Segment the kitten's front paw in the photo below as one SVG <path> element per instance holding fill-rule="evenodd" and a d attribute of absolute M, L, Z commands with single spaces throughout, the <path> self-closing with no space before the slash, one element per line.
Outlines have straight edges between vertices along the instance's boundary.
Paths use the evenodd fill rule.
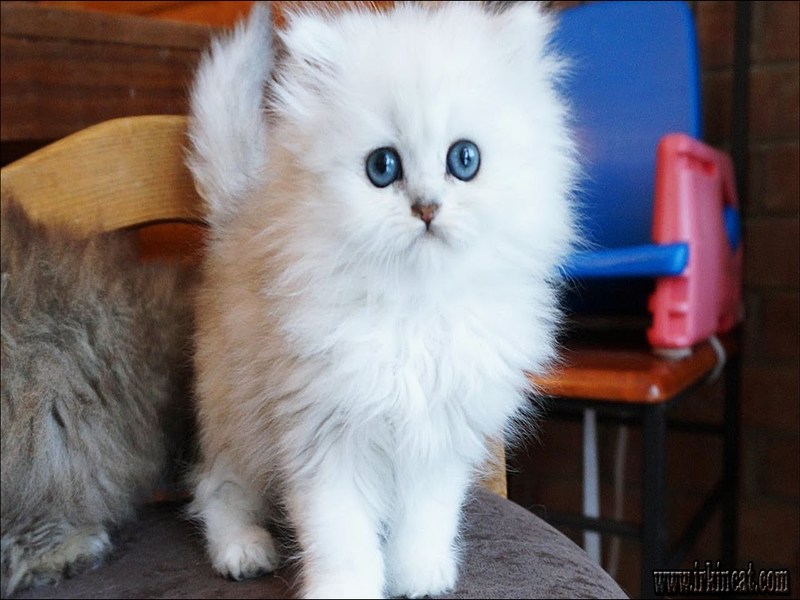
<path fill-rule="evenodd" d="M 379 586 L 374 583 L 366 582 L 350 577 L 339 577 L 335 578 L 330 578 L 325 581 L 312 581 L 306 588 L 303 594 L 304 598 L 309 600 L 324 599 L 379 599 L 384 598 L 383 592 Z"/>
<path fill-rule="evenodd" d="M 457 577 L 457 562 L 453 552 L 449 551 L 439 555 L 413 550 L 401 557 L 397 555 L 390 565 L 391 572 L 390 597 L 405 596 L 409 598 L 418 598 L 438 595 L 454 589 Z"/>
<path fill-rule="evenodd" d="M 264 528 L 256 526 L 252 526 L 220 544 L 213 551 L 213 563 L 215 570 L 224 576 L 237 580 L 253 578 L 273 571 L 277 568 L 279 556 L 271 536 Z"/>

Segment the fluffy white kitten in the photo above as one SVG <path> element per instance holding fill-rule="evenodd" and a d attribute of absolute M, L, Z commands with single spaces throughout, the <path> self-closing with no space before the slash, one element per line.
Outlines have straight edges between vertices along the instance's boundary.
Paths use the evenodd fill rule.
<path fill-rule="evenodd" d="M 216 41 L 200 68 L 193 91 L 190 168 L 207 203 L 211 236 L 198 312 L 197 369 L 203 462 L 198 472 L 194 509 L 204 523 L 213 567 L 236 580 L 276 569 L 279 556 L 264 523 L 277 496 L 294 527 L 302 552 L 302 592 L 306 597 L 375 598 L 386 594 L 416 597 L 452 589 L 457 577 L 457 537 L 461 507 L 472 476 L 487 455 L 486 438 L 510 433 L 512 420 L 527 409 L 525 370 L 538 371 L 553 357 L 558 308 L 554 272 L 570 247 L 574 229 L 569 200 L 576 169 L 564 108 L 553 86 L 563 67 L 547 46 L 553 23 L 534 2 L 495 12 L 470 1 L 433 6 L 401 5 L 387 13 L 294 14 L 274 41 L 268 8 L 259 7 L 232 36 Z"/>

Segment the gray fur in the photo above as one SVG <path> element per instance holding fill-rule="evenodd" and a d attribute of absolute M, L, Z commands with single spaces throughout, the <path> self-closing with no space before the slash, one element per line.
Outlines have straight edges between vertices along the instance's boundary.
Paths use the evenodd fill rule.
<path fill-rule="evenodd" d="M 2 490 L 2 596 L 7 596 L 30 585 L 52 583 L 99 563 L 111 548 L 110 535 L 114 527 L 133 517 L 138 503 L 148 496 L 165 473 L 168 443 L 182 409 L 174 403 L 185 399 L 190 318 L 182 273 L 176 266 L 137 263 L 134 247 L 124 234 L 110 234 L 81 240 L 66 233 L 33 224 L 16 204 L 4 199 L 2 206 Z"/>

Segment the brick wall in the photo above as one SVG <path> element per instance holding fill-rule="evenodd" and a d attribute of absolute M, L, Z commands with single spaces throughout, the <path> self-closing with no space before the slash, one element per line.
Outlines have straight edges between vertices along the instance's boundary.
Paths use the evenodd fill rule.
<path fill-rule="evenodd" d="M 800 526 L 798 425 L 800 420 L 800 394 L 798 390 L 798 315 L 800 279 L 798 223 L 798 143 L 799 19 L 797 2 L 753 2 L 747 188 L 741 191 L 744 211 L 746 324 L 744 330 L 742 393 L 742 437 L 739 560 L 742 565 L 751 559 L 757 567 L 785 566 L 792 569 L 793 594 L 800 590 Z M 510 477 L 510 497 L 541 510 L 581 510 L 581 432 L 579 424 L 549 421 L 543 425 L 538 441 L 531 442 L 514 464 L 520 472 Z M 696 16 L 702 65 L 705 135 L 708 143 L 730 150 L 733 102 L 734 2 L 706 1 L 690 3 Z M 699 499 L 717 477 L 723 460 L 718 443 L 704 442 L 693 435 L 672 433 L 668 442 L 669 512 L 671 535 L 676 535 L 697 508 Z M 627 460 L 626 519 L 639 520 L 641 438 L 631 431 Z M 605 517 L 611 515 L 613 454 L 617 428 L 600 425 L 602 510 Z M 630 593 L 639 594 L 639 546 L 633 542 L 623 542 L 617 579 Z M 683 410 L 682 417 L 713 418 L 721 409 L 721 389 L 714 386 Z M 719 517 L 690 552 L 691 559 L 719 559 Z"/>
<path fill-rule="evenodd" d="M 745 241 L 746 245 L 745 288 L 748 318 L 745 334 L 743 377 L 743 435 L 741 514 L 740 524 L 742 556 L 764 563 L 783 563 L 792 567 L 793 594 L 800 590 L 799 553 L 800 528 L 798 511 L 800 450 L 798 446 L 798 422 L 800 418 L 800 397 L 798 381 L 798 315 L 800 280 L 798 221 L 799 110 L 800 48 L 798 29 L 800 3 L 794 2 L 756 2 L 753 7 L 752 56 L 750 106 L 749 184 L 746 200 Z"/>

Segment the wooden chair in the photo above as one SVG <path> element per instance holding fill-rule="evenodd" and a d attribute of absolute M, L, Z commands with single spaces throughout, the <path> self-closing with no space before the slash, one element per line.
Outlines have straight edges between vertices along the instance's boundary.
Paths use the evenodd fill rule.
<path fill-rule="evenodd" d="M 202 207 L 183 162 L 186 118 L 178 116 L 144 116 L 118 119 L 93 126 L 43 148 L 1 169 L 2 197 L 10 196 L 20 203 L 34 220 L 53 225 L 65 225 L 86 235 L 163 222 L 201 223 Z M 485 485 L 499 493 L 477 488 L 467 507 L 464 528 L 465 555 L 458 592 L 473 597 L 551 597 L 583 595 L 624 596 L 617 585 L 564 536 L 556 532 L 537 517 L 501 496 L 505 496 L 505 473 L 502 445 L 497 445 L 496 472 Z M 291 590 L 287 585 L 287 571 L 281 570 L 280 576 L 242 583 L 227 582 L 215 575 L 205 556 L 201 539 L 170 502 L 147 506 L 140 521 L 130 528 L 117 561 L 68 581 L 53 589 L 30 590 L 19 597 L 29 598 L 56 595 L 67 598 L 162 596 L 179 589 L 195 597 L 285 597 Z"/>

